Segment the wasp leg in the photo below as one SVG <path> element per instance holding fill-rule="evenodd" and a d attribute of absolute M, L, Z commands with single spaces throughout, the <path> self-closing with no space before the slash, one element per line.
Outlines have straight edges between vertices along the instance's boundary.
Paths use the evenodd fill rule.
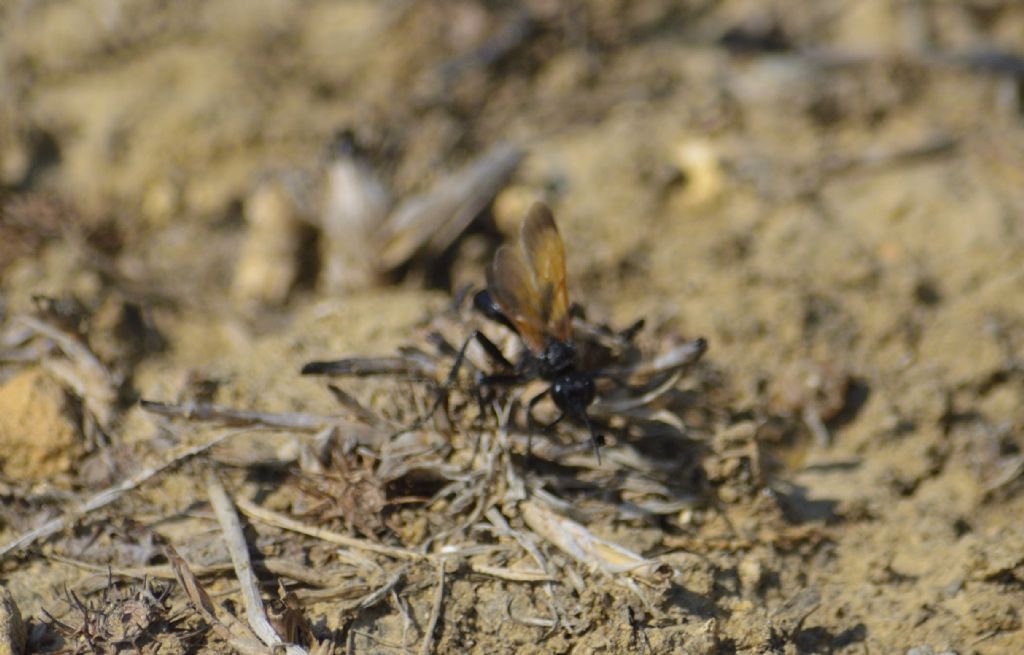
<path fill-rule="evenodd" d="M 501 351 L 485 334 L 478 330 L 474 331 L 463 345 L 456 358 L 456 365 L 460 365 L 470 342 L 474 340 L 482 347 L 485 353 L 492 362 L 507 370 L 515 369 Z M 477 401 L 481 418 L 486 412 L 485 401 L 483 393 L 484 388 L 489 386 L 518 384 L 524 379 L 518 374 L 491 374 L 478 377 L 474 390 L 474 394 Z M 447 393 L 447 388 L 454 380 L 454 374 L 458 372 L 453 364 L 453 373 L 449 374 L 443 393 Z"/>
<path fill-rule="evenodd" d="M 488 291 L 485 289 L 474 294 L 473 304 L 475 309 L 487 318 L 508 328 L 513 332 L 518 334 L 518 330 L 514 324 L 501 310 Z"/>
<path fill-rule="evenodd" d="M 515 369 L 514 365 L 507 359 L 499 348 L 482 332 L 478 330 L 474 330 L 462 348 L 463 357 L 469 342 L 475 339 L 481 346 L 492 362 L 505 369 Z"/>
<path fill-rule="evenodd" d="M 400 431 L 395 436 L 415 430 L 423 426 L 437 411 L 447 399 L 449 390 L 456 380 L 459 372 L 465 360 L 467 350 L 470 344 L 475 340 L 481 345 L 485 353 L 497 364 L 510 369 L 514 368 L 500 350 L 488 337 L 478 330 L 474 330 L 472 334 L 466 339 L 456 354 L 451 369 L 439 389 L 434 401 L 426 413 L 418 418 L 411 424 Z"/>
<path fill-rule="evenodd" d="M 601 460 L 600 449 L 602 438 L 596 431 L 589 417 L 586 412 L 582 412 L 581 416 L 580 416 L 591 435 L 591 439 L 595 455 L 599 466 L 601 465 Z"/>

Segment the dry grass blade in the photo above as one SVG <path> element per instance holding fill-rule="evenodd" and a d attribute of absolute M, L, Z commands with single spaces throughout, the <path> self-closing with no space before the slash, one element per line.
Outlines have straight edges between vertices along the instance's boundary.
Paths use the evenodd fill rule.
<path fill-rule="evenodd" d="M 999 474 L 985 484 L 983 488 L 985 493 L 989 495 L 1008 485 L 1021 476 L 1024 472 L 1024 455 L 1018 455 L 1006 458 L 1001 464 Z"/>
<path fill-rule="evenodd" d="M 73 388 L 82 399 L 86 407 L 102 428 L 107 430 L 113 417 L 113 410 L 117 400 L 117 388 L 112 375 L 85 343 L 74 336 L 38 319 L 28 316 L 20 316 L 16 319 L 39 334 L 53 341 L 66 357 L 67 361 L 52 361 L 47 364 L 48 369 Z"/>
<path fill-rule="evenodd" d="M 795 594 L 773 613 L 772 620 L 778 630 L 783 633 L 791 636 L 797 633 L 806 618 L 820 607 L 821 601 L 821 593 L 816 587 L 809 587 L 803 589 Z"/>
<path fill-rule="evenodd" d="M 402 356 L 389 356 L 387 357 L 354 357 L 328 361 L 315 361 L 305 364 L 299 372 L 303 375 L 320 375 L 344 377 L 393 376 L 432 380 L 436 379 L 438 366 L 421 358 Z"/>
<path fill-rule="evenodd" d="M 678 345 L 652 359 L 641 362 L 633 366 L 619 367 L 610 367 L 602 370 L 602 375 L 626 378 L 648 378 L 656 375 L 673 372 L 679 369 L 683 369 L 697 362 L 706 353 L 708 345 L 706 340 L 702 338 L 697 338 Z"/>
<path fill-rule="evenodd" d="M 197 611 L 208 621 L 219 622 L 216 616 L 215 607 L 213 603 L 199 581 L 186 562 L 169 544 L 164 550 L 176 578 Z"/>
<path fill-rule="evenodd" d="M 28 364 L 37 362 L 45 357 L 48 348 L 40 342 L 35 342 L 30 345 L 18 348 L 5 348 L 0 351 L 0 364 Z"/>
<path fill-rule="evenodd" d="M 166 461 L 154 467 L 145 469 L 117 485 L 95 495 L 74 511 L 66 515 L 49 521 L 0 547 L 0 559 L 11 552 L 54 534 L 78 518 L 112 503 L 124 493 L 135 488 L 164 471 L 215 446 L 230 437 L 236 435 L 238 431 L 231 431 L 200 445 L 186 448 L 173 455 Z"/>
<path fill-rule="evenodd" d="M 699 338 L 685 342 L 650 360 L 626 367 L 612 367 L 602 370 L 602 376 L 618 379 L 629 379 L 641 381 L 644 386 L 639 389 L 621 389 L 606 396 L 599 397 L 590 410 L 594 415 L 608 417 L 615 415 L 628 415 L 644 408 L 674 388 L 688 368 L 697 362 L 707 350 L 707 343 L 705 339 Z M 671 415 L 656 415 L 652 419 L 668 423 L 682 430 L 681 423 L 678 418 Z M 636 418 L 650 418 L 649 414 L 645 415 L 641 414 Z"/>
<path fill-rule="evenodd" d="M 192 606 L 213 629 L 234 649 L 246 655 L 266 655 L 274 652 L 259 641 L 255 635 L 247 636 L 240 636 L 236 634 L 218 618 L 213 602 L 189 567 L 187 562 L 168 544 L 165 548 L 165 553 L 175 573 L 179 583 L 189 599 Z M 248 627 L 237 621 L 237 627 L 248 634 Z"/>
<path fill-rule="evenodd" d="M 238 498 L 235 502 L 240 510 L 249 517 L 275 527 L 296 532 L 332 543 L 350 548 L 373 552 L 397 559 L 419 560 L 429 558 L 425 555 L 408 549 L 388 546 L 349 536 L 305 524 L 280 514 L 261 507 L 243 498 Z"/>
<path fill-rule="evenodd" d="M 601 398 L 593 404 L 590 411 L 594 416 L 610 416 L 635 410 L 646 406 L 676 386 L 682 376 L 682 371 L 676 371 L 665 379 L 661 384 L 641 395 L 622 398 Z"/>
<path fill-rule="evenodd" d="M 317 432 L 337 423 L 339 419 L 332 417 L 303 413 L 273 413 L 235 409 L 207 403 L 188 402 L 180 404 L 166 403 L 142 399 L 140 403 L 141 408 L 148 412 L 165 416 L 189 420 L 217 422 L 229 426 L 255 426 L 273 429 L 283 429 L 310 432 Z"/>
<path fill-rule="evenodd" d="M 240 583 L 248 621 L 251 628 L 264 644 L 276 650 L 285 644 L 268 620 L 259 590 L 259 582 L 253 569 L 247 546 L 237 514 L 226 491 L 214 472 L 207 475 L 207 491 L 215 513 L 224 535 L 224 539 L 234 566 L 236 576 Z M 291 655 L 298 655 L 306 653 L 306 649 L 289 643 L 284 650 Z"/>
<path fill-rule="evenodd" d="M 113 567 L 103 564 L 97 564 L 50 553 L 45 556 L 51 560 L 71 565 L 88 571 L 127 578 L 144 579 L 148 578 L 159 579 L 176 579 L 176 575 L 171 565 L 153 565 L 134 567 Z M 274 558 L 254 561 L 254 567 L 274 575 L 291 579 L 313 587 L 327 588 L 335 584 L 335 580 L 328 579 L 314 570 L 287 560 Z M 234 570 L 231 561 L 214 564 L 192 566 L 191 570 L 197 576 L 219 575 Z"/>
<path fill-rule="evenodd" d="M 25 652 L 27 637 L 26 623 L 23 619 L 19 608 L 12 593 L 5 587 L 0 587 L 0 642 L 9 652 L 18 653 Z"/>
<path fill-rule="evenodd" d="M 537 545 L 523 533 L 512 529 L 507 522 L 505 518 L 496 507 L 492 507 L 485 512 L 487 518 L 494 528 L 497 534 L 511 537 L 527 552 L 540 568 L 541 571 L 548 571 L 548 564 Z"/>
<path fill-rule="evenodd" d="M 472 564 L 469 569 L 479 574 L 497 578 L 508 581 L 521 582 L 558 582 L 557 578 L 542 571 L 519 570 L 478 564 Z"/>
<path fill-rule="evenodd" d="M 366 407 L 351 395 L 335 385 L 329 383 L 328 388 L 332 394 L 341 406 L 350 411 L 361 421 L 376 428 L 381 429 L 394 430 L 397 426 Z"/>
<path fill-rule="evenodd" d="M 332 145 L 332 158 L 326 172 L 326 196 L 320 222 L 323 233 L 322 256 L 324 268 L 322 278 L 326 290 L 331 294 L 370 286 L 377 281 L 377 264 L 373 249 L 365 247 L 368 239 L 378 228 L 392 204 L 391 194 L 376 174 L 359 147 L 353 134 L 345 132 Z"/>
<path fill-rule="evenodd" d="M 655 560 L 645 558 L 625 548 L 594 535 L 582 525 L 555 513 L 537 502 L 525 501 L 520 506 L 523 518 L 528 527 L 536 533 L 576 560 L 593 568 L 614 576 L 623 574 L 646 579 L 659 577 L 667 571 L 668 566 Z"/>
<path fill-rule="evenodd" d="M 363 596 L 354 606 L 364 609 L 373 606 L 394 590 L 407 574 L 409 569 L 409 565 L 403 565 L 391 575 L 385 583 L 379 588 Z"/>
<path fill-rule="evenodd" d="M 423 248 L 437 254 L 445 250 L 466 228 L 472 219 L 482 211 L 515 171 L 523 155 L 522 150 L 506 144 L 499 144 L 456 173 L 443 179 L 428 192 L 402 202 L 389 216 L 376 236 L 380 251 L 379 262 L 383 270 L 391 270 L 404 264 Z"/>
<path fill-rule="evenodd" d="M 427 655 L 431 652 L 435 635 L 442 610 L 445 590 L 445 561 L 442 557 L 437 563 L 438 569 L 438 579 L 433 606 L 431 612 L 431 617 L 424 637 L 424 641 L 421 650 L 422 655 Z"/>

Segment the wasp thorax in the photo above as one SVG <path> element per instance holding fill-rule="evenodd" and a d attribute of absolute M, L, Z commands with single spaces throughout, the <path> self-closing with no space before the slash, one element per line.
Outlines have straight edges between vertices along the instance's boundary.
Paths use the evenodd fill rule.
<path fill-rule="evenodd" d="M 544 379 L 550 380 L 575 367 L 577 363 L 577 355 L 575 345 L 570 341 L 560 341 L 549 337 L 546 341 L 544 349 L 534 357 L 537 362 L 539 375 Z"/>

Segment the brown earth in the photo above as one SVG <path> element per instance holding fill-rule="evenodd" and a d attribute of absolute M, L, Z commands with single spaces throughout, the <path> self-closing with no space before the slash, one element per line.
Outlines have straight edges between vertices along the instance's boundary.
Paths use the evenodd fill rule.
<path fill-rule="evenodd" d="M 584 447 L 572 459 L 535 466 L 493 446 L 512 471 L 577 507 L 591 533 L 673 566 L 671 577 L 652 582 L 593 571 L 530 533 L 557 580 L 539 585 L 474 574 L 471 559 L 447 564 L 437 631 L 426 637 L 438 587 L 435 562 L 412 562 L 395 593 L 365 609 L 327 598 L 303 605 L 315 632 L 359 653 L 431 649 L 459 653 L 1024 653 L 1024 180 L 1020 45 L 1024 8 L 1013 2 L 794 1 L 472 2 L 225 0 L 186 2 L 67 0 L 0 4 L 0 320 L 1 544 L 176 451 L 224 433 L 209 424 L 160 420 L 140 410 L 137 399 L 205 400 L 240 409 L 331 414 L 339 410 L 321 380 L 298 375 L 303 362 L 348 354 L 389 354 L 404 343 L 427 347 L 424 326 L 444 322 L 450 296 L 465 282 L 481 285 L 486 260 L 533 198 L 550 202 L 566 242 L 571 293 L 593 320 L 621 327 L 646 317 L 641 346 L 654 352 L 676 337 L 707 337 L 710 351 L 666 402 L 688 427 L 660 456 L 624 427 L 609 442 L 602 467 Z M 0 577 L 32 624 L 30 642 L 43 651 L 76 646 L 45 620 L 44 610 L 75 627 L 84 621 L 63 590 L 95 603 L 143 584 L 128 574 L 106 589 L 106 570 L 164 563 L 158 540 L 167 540 L 194 565 L 225 560 L 202 477 L 216 460 L 232 493 L 299 517 L 295 433 L 249 430 L 215 453 L 174 468 L 63 531 L 0 560 Z M 515 142 L 526 154 L 510 184 L 455 245 L 343 294 L 318 279 L 324 234 L 315 226 L 327 144 L 347 128 L 396 199 L 424 191 L 498 142 Z M 436 479 L 402 477 L 401 493 L 379 481 L 380 469 L 353 454 L 337 475 L 343 491 L 332 529 L 402 546 L 500 544 L 502 566 L 537 568 L 518 543 L 473 525 L 450 534 L 457 498 L 383 506 L 398 497 L 440 493 Z M 329 547 L 253 522 L 250 548 L 336 577 L 350 566 Z M 692 500 L 668 512 L 638 510 L 619 485 L 659 457 L 675 467 L 666 484 Z M 384 380 L 341 380 L 337 384 L 385 417 L 406 420 L 424 385 Z M 146 647 L 227 650 L 225 643 L 190 614 L 180 625 L 148 623 Z M 447 461 L 478 477 L 472 433 L 456 416 L 454 427 L 433 426 L 422 438 L 448 440 Z M 82 337 L 101 368 L 84 364 L 58 342 L 25 337 L 27 313 Z M 275 221 L 260 222 L 257 199 L 268 182 L 286 180 L 287 200 L 266 200 Z M 237 597 L 234 578 L 203 577 L 217 603 Z M 514 529 L 526 531 L 516 501 L 493 501 Z M 361 580 L 373 590 L 401 563 L 377 558 L 380 577 Z M 444 325 L 452 344 L 469 334 L 468 318 Z M 167 603 L 187 616 L 184 594 L 174 588 Z M 560 440 L 587 438 L 569 425 Z M 99 575 L 68 560 L 99 564 Z"/>

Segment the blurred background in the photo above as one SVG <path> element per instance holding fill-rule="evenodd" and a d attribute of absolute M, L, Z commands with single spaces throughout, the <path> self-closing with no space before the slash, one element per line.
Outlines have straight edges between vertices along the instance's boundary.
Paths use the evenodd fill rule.
<path fill-rule="evenodd" d="M 486 263 L 534 199 L 551 204 L 566 242 L 571 294 L 596 319 L 622 327 L 643 316 L 654 333 L 709 339 L 708 366 L 733 417 L 794 417 L 800 436 L 762 431 L 758 437 L 805 499 L 828 499 L 828 506 L 793 502 L 793 520 L 837 523 L 815 578 L 827 591 L 819 615 L 834 652 L 896 652 L 920 644 L 995 653 L 1021 648 L 1022 550 L 995 565 L 986 554 L 995 543 L 1024 548 L 1022 481 L 1024 442 L 1024 106 L 1024 3 L 995 0 L 567 0 L 365 0 L 5 0 L 0 12 L 0 318 L 38 311 L 41 299 L 74 301 L 74 309 L 55 310 L 87 324 L 91 347 L 132 397 L 176 395 L 195 372 L 229 381 L 217 399 L 294 409 L 315 387 L 293 382 L 304 357 L 390 351 L 465 285 L 482 285 Z M 24 411 L 23 391 L 0 391 L 0 414 Z M 4 475 L 32 479 L 73 465 L 60 457 L 50 470 L 6 469 Z M 767 549 L 764 566 L 796 571 L 804 564 Z M 779 594 L 799 587 L 796 573 L 778 576 Z"/>

